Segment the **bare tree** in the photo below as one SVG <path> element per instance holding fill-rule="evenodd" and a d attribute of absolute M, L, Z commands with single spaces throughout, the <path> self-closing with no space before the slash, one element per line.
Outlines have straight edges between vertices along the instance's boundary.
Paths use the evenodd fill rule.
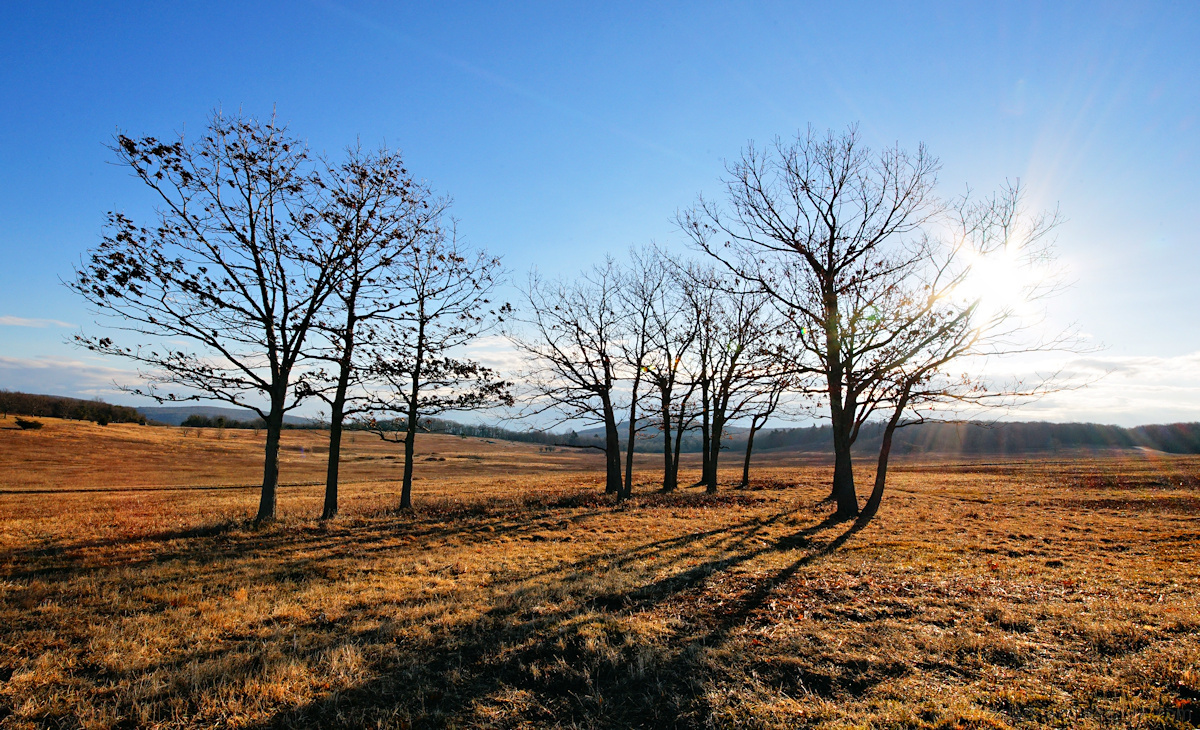
<path fill-rule="evenodd" d="M 649 362 L 653 354 L 654 303 L 656 292 L 662 289 L 665 270 L 653 249 L 632 249 L 630 255 L 630 263 L 623 273 L 619 297 L 624 332 L 619 344 L 630 383 L 626 448 L 626 459 L 622 499 L 630 497 L 632 493 L 634 455 L 637 436 L 646 424 L 639 424 L 639 404 L 644 396 L 640 390 L 642 383 L 649 371 Z"/>
<path fill-rule="evenodd" d="M 253 410 L 265 421 L 267 433 L 258 521 L 275 518 L 280 438 L 285 413 L 298 405 L 300 394 L 292 393 L 293 376 L 312 323 L 340 276 L 337 257 L 313 234 L 317 218 L 307 199 L 317 182 L 303 145 L 272 119 L 266 122 L 214 112 L 205 133 L 193 143 L 118 136 L 113 148 L 119 162 L 150 188 L 159 204 L 156 224 L 141 228 L 122 213 L 110 213 L 104 240 L 79 264 L 69 285 L 115 328 L 158 343 L 123 346 L 109 337 L 76 336 L 77 343 L 94 351 L 128 359 L 150 369 L 142 374 L 150 386 L 129 390 L 161 401 L 218 400 Z"/>
<path fill-rule="evenodd" d="M 742 278 L 766 292 L 790 321 L 793 367 L 798 374 L 811 376 L 810 393 L 823 397 L 832 426 L 836 462 L 832 492 L 840 518 L 859 515 L 850 453 L 862 425 L 880 409 L 905 409 L 967 392 L 980 384 L 968 377 L 955 387 L 941 375 L 950 363 L 985 350 L 993 355 L 1062 346 L 1062 337 L 1027 346 L 1014 343 L 1024 325 L 1009 317 L 982 320 L 980 300 L 964 293 L 971 279 L 972 257 L 986 257 L 990 250 L 981 237 L 947 240 L 940 234 L 948 207 L 934 193 L 938 163 L 922 147 L 913 155 L 893 147 L 875 155 L 860 143 L 855 128 L 843 134 L 818 137 L 812 131 L 790 143 L 779 140 L 765 154 L 750 146 L 728 170 L 729 213 L 703 199 L 679 221 L 697 245 Z M 973 208 L 965 203 L 960 206 L 962 225 L 1004 218 L 1005 199 L 1020 199 L 1016 194 Z M 1056 221 L 1055 216 L 1039 216 L 1024 231 L 1028 241 L 1043 240 Z M 1030 391 L 1024 385 L 1003 390 L 1011 398 Z"/>
<path fill-rule="evenodd" d="M 660 250 L 642 252 L 640 266 L 645 268 L 648 275 L 642 278 L 651 286 L 640 287 L 632 293 L 635 299 L 644 299 L 648 307 L 648 351 L 642 365 L 646 378 L 658 394 L 657 415 L 658 425 L 663 435 L 663 452 L 664 462 L 662 492 L 672 492 L 677 488 L 679 461 L 683 435 L 691 425 L 695 414 L 689 407 L 698 382 L 688 379 L 685 362 L 699 334 L 699 321 L 682 285 L 682 270 L 671 263 Z"/>
<path fill-rule="evenodd" d="M 411 271 L 402 255 L 409 247 L 418 246 L 437 234 L 438 222 L 448 202 L 433 197 L 427 187 L 412 180 L 399 153 L 383 149 L 368 154 L 356 147 L 348 150 L 346 158 L 336 165 L 327 165 L 320 214 L 323 230 L 343 262 L 343 275 L 330 300 L 333 306 L 318 318 L 315 330 L 323 336 L 321 346 L 310 348 L 312 358 L 328 361 L 335 371 L 330 375 L 321 370 L 307 376 L 304 383 L 330 406 L 330 434 L 326 484 L 322 519 L 332 519 L 338 513 L 338 482 L 341 438 L 345 419 L 369 411 L 370 400 L 360 375 L 371 363 L 356 357 L 360 340 L 369 343 L 410 304 L 403 275 L 393 270 Z"/>
<path fill-rule="evenodd" d="M 778 410 L 784 398 L 788 393 L 799 390 L 800 386 L 790 371 L 781 370 L 772 377 L 768 376 L 762 378 L 757 382 L 754 397 L 745 410 L 751 414 L 743 463 L 743 471 L 740 487 L 749 487 L 751 459 L 755 436 Z"/>
<path fill-rule="evenodd" d="M 851 286 L 899 273 L 882 250 L 917 231 L 939 210 L 933 192 L 938 163 L 921 148 L 914 157 L 896 148 L 873 157 L 860 143 L 854 128 L 841 136 L 817 137 L 813 131 L 789 144 L 778 139 L 765 154 L 750 145 L 728 169 L 725 183 L 731 211 L 727 213 L 705 199 L 680 217 L 680 224 L 698 246 L 740 275 L 770 293 L 795 320 L 799 347 L 794 359 L 822 378 L 833 431 L 835 466 L 832 495 L 837 500 L 839 516 L 858 515 L 850 451 L 860 424 L 854 368 L 858 354 L 849 334 L 862 313 L 847 312 L 846 294 Z"/>
<path fill-rule="evenodd" d="M 620 496 L 624 493 L 617 413 L 620 408 L 617 390 L 621 360 L 622 319 L 619 311 L 621 277 L 615 262 L 610 259 L 602 266 L 593 267 L 570 283 L 560 280 L 547 282 L 532 273 L 524 292 L 526 302 L 516 320 L 524 327 L 508 331 L 509 338 L 516 348 L 527 356 L 530 364 L 524 379 L 530 389 L 528 415 L 558 413 L 560 423 L 577 420 L 602 424 L 605 432 L 606 493 Z"/>
<path fill-rule="evenodd" d="M 501 273 L 500 260 L 480 251 L 467 251 L 453 234 L 438 230 L 401 252 L 393 262 L 394 281 L 412 305 L 389 329 L 390 336 L 380 343 L 372 343 L 373 363 L 370 375 L 384 386 L 376 391 L 370 406 L 375 413 L 393 412 L 402 414 L 405 420 L 403 439 L 405 455 L 400 508 L 410 510 L 416 436 L 421 419 L 451 411 L 467 411 L 512 403 L 511 386 L 495 370 L 456 354 L 467 344 L 498 326 L 511 309 L 507 304 L 496 306 L 489 300 Z M 374 432 L 385 440 L 400 441 L 371 418 Z"/>
<path fill-rule="evenodd" d="M 718 490 L 718 466 L 728 423 L 743 414 L 759 395 L 761 384 L 775 377 L 788 367 L 776 357 L 772 346 L 776 325 L 771 318 L 774 313 L 764 294 L 706 268 L 692 268 L 687 285 L 699 322 L 695 369 L 701 395 L 702 463 L 701 483 L 709 494 Z"/>
<path fill-rule="evenodd" d="M 927 247 L 923 265 L 909 278 L 886 289 L 877 289 L 869 326 L 886 334 L 885 343 L 870 359 L 864 377 L 874 383 L 872 402 L 886 418 L 872 491 L 859 517 L 863 525 L 877 514 L 884 492 L 892 442 L 895 429 L 983 408 L 1004 408 L 1066 388 L 1054 374 L 994 383 L 982 371 L 982 363 L 989 359 L 1025 353 L 1055 351 L 1083 352 L 1087 349 L 1073 331 L 1047 329 L 1039 305 L 1061 290 L 1063 279 L 1056 266 L 1052 234 L 1059 222 L 1057 211 L 1028 214 L 1023 208 L 1023 193 L 1019 185 L 1007 186 L 988 200 L 972 201 L 967 195 L 952 207 L 950 231 L 940 245 Z M 948 372 L 951 365 L 962 374 Z"/>

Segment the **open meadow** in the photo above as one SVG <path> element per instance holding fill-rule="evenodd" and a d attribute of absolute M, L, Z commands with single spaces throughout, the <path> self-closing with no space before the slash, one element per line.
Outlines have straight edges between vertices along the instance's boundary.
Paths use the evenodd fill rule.
<path fill-rule="evenodd" d="M 399 447 L 358 432 L 344 443 L 342 518 L 320 523 L 325 433 L 285 431 L 278 522 L 253 527 L 263 437 L 253 432 L 90 424 L 47 419 L 41 431 L 21 431 L 0 420 L 0 727 L 561 727 L 1187 728 L 1200 723 L 1200 460 L 1152 453 L 981 462 L 947 457 L 896 461 L 879 517 L 862 529 L 828 519 L 830 467 L 817 458 L 761 454 L 749 489 L 735 489 L 737 456 L 728 456 L 720 494 L 655 495 L 656 456 L 642 455 L 634 499 L 618 506 L 604 496 L 601 454 L 428 434 L 419 438 L 413 513 L 394 511 L 402 461 Z M 860 494 L 873 473 L 862 458 Z M 699 462 L 686 462 L 685 476 L 695 481 Z"/>

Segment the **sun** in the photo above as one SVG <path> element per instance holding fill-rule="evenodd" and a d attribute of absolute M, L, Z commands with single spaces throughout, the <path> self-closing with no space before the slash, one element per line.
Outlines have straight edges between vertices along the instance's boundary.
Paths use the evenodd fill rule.
<path fill-rule="evenodd" d="M 969 259 L 969 267 L 962 282 L 958 288 L 958 293 L 969 303 L 976 303 L 976 311 L 986 318 L 1010 314 L 1019 314 L 1028 306 L 1031 294 L 1036 288 L 1041 275 L 1019 246 L 1011 244 L 987 253 L 972 253 Z"/>

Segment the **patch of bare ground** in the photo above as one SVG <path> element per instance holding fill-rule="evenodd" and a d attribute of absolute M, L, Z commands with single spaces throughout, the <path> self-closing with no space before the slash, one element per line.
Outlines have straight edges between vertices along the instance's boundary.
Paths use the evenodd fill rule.
<path fill-rule="evenodd" d="M 1200 458 L 1151 456 L 972 464 L 913 460 L 898 470 L 879 517 L 862 530 L 828 520 L 827 465 L 765 458 L 750 489 L 656 495 L 648 454 L 635 500 L 619 506 L 603 495 L 598 456 L 454 439 L 427 439 L 418 472 L 415 513 L 392 512 L 391 452 L 362 438 L 348 446 L 363 468 L 346 488 L 345 516 L 330 525 L 315 520 L 321 493 L 297 449 L 280 495 L 285 518 L 263 529 L 250 526 L 254 490 L 188 488 L 253 483 L 253 458 L 228 436 L 212 448 L 235 457 L 206 474 L 210 449 L 176 450 L 173 471 L 160 460 L 161 444 L 184 438 L 175 428 L 119 431 L 50 422 L 38 441 L 0 429 L 0 461 L 8 480 L 0 499 L 0 727 L 605 727 L 1184 728 L 1200 722 L 1200 516 L 1196 511 Z M 60 479 L 53 461 L 65 442 L 77 448 Z M 317 446 L 320 434 L 288 434 L 294 444 Z M 133 446 L 112 454 L 108 438 Z M 96 430 L 68 440 L 74 427 Z"/>

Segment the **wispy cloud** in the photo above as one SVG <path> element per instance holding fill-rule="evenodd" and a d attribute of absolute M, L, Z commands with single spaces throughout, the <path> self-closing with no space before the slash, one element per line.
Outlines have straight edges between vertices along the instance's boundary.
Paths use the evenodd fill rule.
<path fill-rule="evenodd" d="M 1054 367 L 1036 369 L 1042 372 L 1059 372 L 1059 381 L 1066 387 L 1039 400 L 1019 407 L 1006 414 L 1007 420 L 1040 420 L 1108 423 L 1129 426 L 1152 423 L 1187 422 L 1200 421 L 1200 351 L 1174 356 L 1120 356 L 1090 355 L 1057 362 Z"/>
<path fill-rule="evenodd" d="M 52 319 L 26 318 L 7 315 L 0 315 L 0 326 L 10 326 L 35 328 L 58 327 L 73 327 L 76 326 L 70 323 Z"/>
<path fill-rule="evenodd" d="M 476 65 L 425 42 L 415 36 L 404 33 L 363 13 L 337 2 L 317 0 L 318 4 L 333 12 L 393 41 L 402 43 L 463 73 L 481 80 L 518 97 L 562 116 L 594 127 L 651 151 L 694 166 L 698 164 L 696 160 L 665 144 L 637 135 L 626 127 L 613 124 L 576 106 L 566 103 L 486 68 Z"/>
<path fill-rule="evenodd" d="M 107 399 L 115 397 L 129 397 L 118 390 L 118 385 L 134 385 L 140 382 L 139 374 L 130 370 L 112 367 L 84 359 L 63 357 L 17 358 L 0 356 L 0 387 L 18 391 L 86 398 L 99 397 Z"/>
<path fill-rule="evenodd" d="M 1036 373 L 1058 372 L 1066 389 L 1001 413 L 984 413 L 979 417 L 1007 420 L 1108 423 L 1129 426 L 1144 424 L 1200 421 L 1200 351 L 1171 357 L 1088 355 L 1030 367 L 994 373 L 995 377 L 1031 377 Z M 128 402 L 129 396 L 119 390 L 118 385 L 134 385 L 141 382 L 137 372 L 89 358 L 56 357 L 18 358 L 0 356 L 0 387 L 14 390 Z M 521 357 L 502 336 L 482 337 L 459 353 L 493 367 L 511 377 L 522 367 Z M 466 421 L 500 419 L 499 411 L 482 414 L 453 414 L 448 417 Z"/>
<path fill-rule="evenodd" d="M 479 338 L 462 348 L 462 355 L 503 373 L 510 378 L 525 367 L 525 362 L 522 355 L 514 347 L 508 339 L 501 335 L 488 335 Z"/>

